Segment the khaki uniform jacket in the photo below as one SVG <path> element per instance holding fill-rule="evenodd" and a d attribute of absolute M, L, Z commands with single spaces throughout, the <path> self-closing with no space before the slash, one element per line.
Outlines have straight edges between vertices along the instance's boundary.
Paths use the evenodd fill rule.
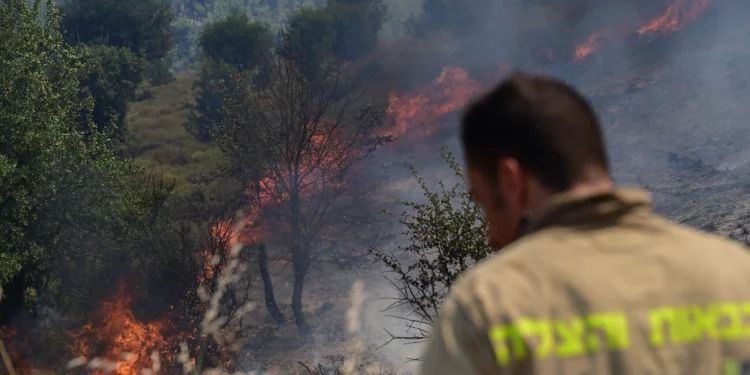
<path fill-rule="evenodd" d="M 423 375 L 555 374 L 565 375 L 600 374 L 706 375 L 711 374 L 733 375 L 750 374 L 750 256 L 744 248 L 726 239 L 669 222 L 652 213 L 648 194 L 639 190 L 622 189 L 616 192 L 587 198 L 558 197 L 532 222 L 527 235 L 466 273 L 453 286 L 429 337 L 420 370 Z"/>

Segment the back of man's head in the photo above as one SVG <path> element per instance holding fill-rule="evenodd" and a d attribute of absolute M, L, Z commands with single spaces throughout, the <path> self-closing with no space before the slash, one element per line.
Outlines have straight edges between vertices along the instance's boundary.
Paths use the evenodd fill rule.
<path fill-rule="evenodd" d="M 572 87 L 558 80 L 542 76 L 522 73 L 514 73 L 485 95 L 469 106 L 464 113 L 461 125 L 461 140 L 468 165 L 485 173 L 490 179 L 494 179 L 498 161 L 502 158 L 513 158 L 526 171 L 552 192 L 562 192 L 587 179 L 591 170 L 600 171 L 602 175 L 608 176 L 609 170 L 605 147 L 599 122 L 592 108 L 584 98 Z"/>

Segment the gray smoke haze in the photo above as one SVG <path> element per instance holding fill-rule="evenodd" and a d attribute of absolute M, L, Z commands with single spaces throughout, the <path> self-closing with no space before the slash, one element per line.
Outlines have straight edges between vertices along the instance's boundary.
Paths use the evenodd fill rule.
<path fill-rule="evenodd" d="M 433 63 L 440 66 L 451 65 L 470 68 L 507 63 L 517 69 L 543 72 L 571 82 L 589 98 L 597 109 L 604 124 L 616 176 L 624 182 L 634 183 L 637 178 L 659 177 L 667 158 L 661 154 L 672 152 L 689 155 L 716 167 L 736 169 L 747 163 L 747 100 L 750 69 L 747 44 L 750 28 L 747 18 L 750 13 L 750 4 L 740 0 L 707 0 L 708 6 L 696 21 L 685 21 L 681 29 L 667 33 L 655 33 L 638 36 L 634 31 L 636 27 L 663 13 L 668 4 L 681 3 L 684 10 L 703 0 L 676 0 L 672 1 L 546 1 L 553 6 L 540 6 L 541 1 L 493 1 L 490 10 L 476 13 L 483 16 L 469 32 L 444 43 L 458 45 L 455 55 Z M 573 62 L 571 58 L 576 45 L 597 31 L 606 31 L 601 46 L 580 62 Z M 541 61 L 536 53 L 549 47 L 556 51 L 550 62 Z M 455 145 L 455 138 L 443 142 Z M 489 86 L 495 82 L 481 82 Z M 481 81 L 481 76 L 471 75 Z M 480 8 L 484 2 L 476 2 Z"/>
<path fill-rule="evenodd" d="M 673 219 L 702 227 L 706 221 L 729 222 L 749 209 L 730 201 L 745 194 L 750 169 L 750 50 L 747 45 L 750 38 L 750 3 L 740 0 L 713 0 L 697 20 L 686 22 L 680 30 L 664 34 L 658 33 L 636 36 L 635 27 L 664 12 L 668 5 L 678 2 L 688 6 L 697 0 L 645 1 L 486 1 L 472 2 L 473 26 L 461 35 L 443 39 L 442 46 L 455 52 L 418 69 L 432 71 L 446 65 L 463 67 L 470 71 L 506 63 L 520 70 L 544 72 L 571 82 L 594 104 L 603 122 L 614 176 L 619 184 L 643 186 L 653 193 L 656 209 Z M 412 163 L 432 182 L 442 179 L 453 181 L 453 175 L 439 156 L 441 146 L 446 145 L 460 158 L 455 132 L 457 125 L 454 117 L 445 124 L 454 134 L 435 140 L 432 150 L 391 169 L 389 185 L 377 194 L 395 199 L 419 200 L 421 196 L 405 165 Z M 367 298 L 364 307 L 364 332 L 370 347 L 380 346 L 389 339 L 383 328 L 396 335 L 405 333 L 403 322 L 388 317 L 382 311 L 389 303 L 385 298 L 395 296 L 396 291 L 383 279 L 377 267 L 365 276 Z M 421 346 L 392 342 L 374 353 L 380 360 L 403 371 L 416 368 L 408 359 L 420 356 Z M 411 14 L 421 15 L 421 1 L 390 1 L 389 5 L 392 18 L 382 37 L 392 39 L 404 35 L 402 24 Z M 572 58 L 575 47 L 593 32 L 607 30 L 601 46 L 582 61 L 575 62 Z M 405 245 L 404 238 L 397 236 L 381 244 L 386 250 Z M 377 157 L 382 163 L 398 164 L 401 156 L 389 153 Z M 553 59 L 540 59 L 539 51 L 554 51 Z M 401 229 L 394 226 L 394 236 Z M 471 74 L 476 80 L 485 78 Z"/>

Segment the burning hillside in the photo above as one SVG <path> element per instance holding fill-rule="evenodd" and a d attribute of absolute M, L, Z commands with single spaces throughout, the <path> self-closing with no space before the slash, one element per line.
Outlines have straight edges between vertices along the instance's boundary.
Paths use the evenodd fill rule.
<path fill-rule="evenodd" d="M 394 137 L 423 138 L 430 136 L 440 127 L 443 116 L 461 109 L 472 97 L 488 87 L 486 83 L 494 83 L 499 76 L 474 78 L 462 67 L 446 66 L 435 80 L 427 86 L 408 93 L 390 93 L 387 113 L 394 126 L 383 133 Z M 663 34 L 679 30 L 688 22 L 696 20 L 705 11 L 712 0 L 676 0 L 659 15 L 640 24 L 630 25 L 617 25 L 606 28 L 591 34 L 572 51 L 574 61 L 580 61 L 605 45 L 633 33 L 640 35 Z M 555 58 L 553 48 L 549 47 L 538 53 L 551 62 Z M 511 69 L 505 64 L 500 64 L 498 72 L 500 76 L 507 74 Z"/>
<path fill-rule="evenodd" d="M 215 264 L 217 257 L 226 256 L 226 251 L 236 243 L 251 245 L 262 242 L 271 231 L 260 219 L 265 210 L 275 210 L 293 198 L 301 205 L 309 204 L 313 196 L 329 189 L 336 190 L 343 186 L 342 180 L 330 177 L 329 171 L 337 171 L 339 164 L 347 164 L 347 145 L 340 143 L 344 136 L 334 132 L 329 134 L 311 134 L 308 147 L 302 152 L 294 171 L 297 175 L 291 177 L 288 170 L 272 170 L 247 192 L 256 201 L 246 209 L 243 229 L 238 237 L 233 235 L 230 221 L 222 222 L 213 228 L 213 234 L 221 244 L 218 249 L 206 249 L 198 256 L 204 270 L 200 284 L 208 284 L 222 269 Z M 135 375 L 154 364 L 153 353 L 157 353 L 162 361 L 173 361 L 175 351 L 181 341 L 180 334 L 175 334 L 167 319 L 145 322 L 137 319 L 130 307 L 134 297 L 122 286 L 117 295 L 102 303 L 96 319 L 70 335 L 73 340 L 69 348 L 74 355 L 89 358 L 104 358 L 117 363 L 116 373 L 120 375 Z M 444 117 L 461 109 L 469 100 L 509 71 L 507 65 L 499 64 L 497 74 L 491 77 L 472 77 L 466 69 L 456 66 L 445 66 L 439 76 L 429 85 L 406 92 L 391 92 L 386 112 L 391 126 L 379 130 L 381 135 L 414 140 L 428 137 L 438 130 Z M 615 26 L 591 34 L 571 52 L 576 61 L 582 60 L 606 44 L 630 34 L 646 35 L 677 31 L 688 22 L 697 19 L 708 7 L 710 0 L 675 0 L 662 14 L 637 25 Z M 544 50 L 543 55 L 550 60 L 555 60 L 552 48 Z"/>

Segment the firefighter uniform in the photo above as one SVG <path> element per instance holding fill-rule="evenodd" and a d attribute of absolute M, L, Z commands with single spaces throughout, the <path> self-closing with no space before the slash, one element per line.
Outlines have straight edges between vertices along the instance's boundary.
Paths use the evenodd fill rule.
<path fill-rule="evenodd" d="M 420 370 L 421 375 L 561 374 L 718 375 L 750 374 L 750 257 L 745 248 L 726 239 L 672 223 L 651 212 L 649 194 L 637 189 L 620 189 L 615 192 L 582 198 L 560 195 L 532 222 L 525 236 L 466 273 L 453 286 L 429 337 Z"/>

